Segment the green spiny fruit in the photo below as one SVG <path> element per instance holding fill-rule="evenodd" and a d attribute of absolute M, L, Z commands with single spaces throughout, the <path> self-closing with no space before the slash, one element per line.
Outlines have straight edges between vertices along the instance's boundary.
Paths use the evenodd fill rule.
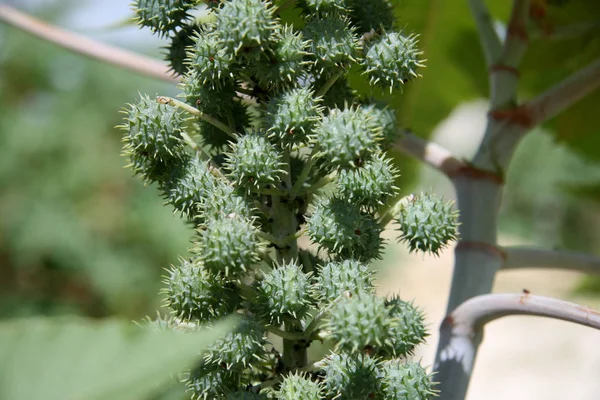
<path fill-rule="evenodd" d="M 309 137 L 313 132 L 321 116 L 322 111 L 314 94 L 309 88 L 296 88 L 282 93 L 281 95 L 271 100 L 268 105 L 265 117 L 265 124 L 268 128 L 269 136 L 274 139 L 284 147 L 302 144 L 307 144 Z"/>
<path fill-rule="evenodd" d="M 274 16 L 274 8 L 270 1 L 260 0 L 238 0 L 234 1 L 225 1 L 222 6 L 218 11 L 216 29 L 218 33 L 220 41 L 226 47 L 234 54 L 238 55 L 240 54 L 246 57 L 256 54 L 253 49 L 257 48 L 262 49 L 269 48 L 276 39 L 276 33 L 279 27 Z"/>
<path fill-rule="evenodd" d="M 378 397 L 380 384 L 378 380 L 379 370 L 379 362 L 375 359 L 365 355 L 359 354 L 350 355 L 345 353 L 336 354 L 334 353 L 327 358 L 326 362 L 324 383 L 327 396 L 331 398 L 338 398 L 346 400 L 363 400 Z"/>
<path fill-rule="evenodd" d="M 208 196 L 217 184 L 217 178 L 211 174 L 206 162 L 201 161 L 196 157 L 189 157 L 184 159 L 176 168 L 172 168 L 170 176 L 164 178 L 160 187 L 168 204 L 171 204 L 176 210 L 192 219 L 197 216 L 198 205 Z"/>
<path fill-rule="evenodd" d="M 405 36 L 397 32 L 383 33 L 385 34 L 370 43 L 367 49 L 363 63 L 365 69 L 365 73 L 369 76 L 371 84 L 375 84 L 385 88 L 389 88 L 390 92 L 394 89 L 399 89 L 405 82 L 420 76 L 416 73 L 416 69 L 423 66 L 420 57 L 422 53 L 417 47 L 417 36 L 413 35 Z"/>
<path fill-rule="evenodd" d="M 254 212 L 249 200 L 241 190 L 234 188 L 223 180 L 219 180 L 199 203 L 198 210 L 199 215 L 205 220 L 212 219 L 216 219 L 221 216 L 226 215 L 236 215 L 243 218 L 252 219 Z"/>
<path fill-rule="evenodd" d="M 140 175 L 148 182 L 160 181 L 171 172 L 172 168 L 180 164 L 185 155 L 184 148 L 185 144 L 181 137 L 184 122 L 181 113 L 175 108 L 160 104 L 147 96 L 141 96 L 138 104 L 129 104 L 129 109 L 124 111 L 127 115 L 125 123 L 118 127 L 125 131 L 123 136 L 124 148 L 123 154 L 129 158 L 130 162 L 129 166 L 133 169 L 134 174 Z"/>
<path fill-rule="evenodd" d="M 229 177 L 240 186 L 252 189 L 259 189 L 268 185 L 274 185 L 279 183 L 283 174 L 285 174 L 284 166 L 280 150 L 270 143 L 265 135 L 258 132 L 250 132 L 238 138 L 237 142 L 232 145 L 231 153 L 227 153 L 227 161 L 224 167 L 229 170 Z"/>
<path fill-rule="evenodd" d="M 210 400 L 223 398 L 229 394 L 243 388 L 244 385 L 241 374 L 237 371 L 228 370 L 223 366 L 208 363 L 204 363 L 193 369 L 185 381 L 186 387 L 192 394 L 192 399 L 197 400 Z"/>
<path fill-rule="evenodd" d="M 258 288 L 258 295 L 257 304 L 260 312 L 269 323 L 276 325 L 280 325 L 285 322 L 288 323 L 296 323 L 302 320 L 307 314 L 311 310 L 313 301 L 310 290 L 310 274 L 304 273 L 299 265 L 295 262 L 289 262 L 275 268 L 265 274 Z"/>
<path fill-rule="evenodd" d="M 321 125 L 315 130 L 315 141 L 319 148 L 319 155 L 329 165 L 334 168 L 354 168 L 369 159 L 373 153 L 378 152 L 378 143 L 381 139 L 381 128 L 374 126 L 371 119 L 366 117 L 364 113 L 358 108 L 347 108 L 343 110 L 336 109 L 330 110 L 329 115 L 323 118 Z"/>
<path fill-rule="evenodd" d="M 264 334 L 265 328 L 253 319 L 246 317 L 238 325 L 234 331 L 226 335 L 218 340 L 208 348 L 204 356 L 204 360 L 206 363 L 224 366 L 227 370 L 242 371 L 252 363 L 264 357 L 266 341 Z"/>
<path fill-rule="evenodd" d="M 421 365 L 415 362 L 409 362 L 407 363 L 396 360 L 391 360 L 381 365 L 381 387 L 385 400 L 428 400 L 437 395 L 432 378 Z"/>
<path fill-rule="evenodd" d="M 200 84 L 210 89 L 218 89 L 226 82 L 233 82 L 235 61 L 234 56 L 223 44 L 218 37 L 217 31 L 208 29 L 203 29 L 193 40 L 193 46 L 189 48 L 187 55 L 190 66 L 196 73 L 194 77 Z"/>
<path fill-rule="evenodd" d="M 387 312 L 384 300 L 373 293 L 361 292 L 349 297 L 344 297 L 335 303 L 331 310 L 329 319 L 325 327 L 330 333 L 330 339 L 335 343 L 336 349 L 342 349 L 346 351 L 354 352 L 381 346 L 389 341 L 390 330 L 394 322 Z"/>
<path fill-rule="evenodd" d="M 399 189 L 393 183 L 398 176 L 398 172 L 392 165 L 390 160 L 386 158 L 382 153 L 375 156 L 360 167 L 355 169 L 348 169 L 340 171 L 337 180 L 340 197 L 348 199 L 352 202 L 366 207 L 371 210 L 375 210 L 386 202 L 388 198 L 395 195 Z"/>
<path fill-rule="evenodd" d="M 197 259 L 186 260 L 182 259 L 179 265 L 171 268 L 165 279 L 166 287 L 163 291 L 166 303 L 178 318 L 187 320 L 210 321 L 230 314 L 237 308 L 241 301 L 240 295 L 234 285 L 211 273 L 206 269 L 201 261 Z"/>
<path fill-rule="evenodd" d="M 139 25 L 149 27 L 155 33 L 164 35 L 182 25 L 183 21 L 189 18 L 188 12 L 195 4 L 196 0 L 134 0 L 133 7 L 136 14 L 137 21 Z"/>
<path fill-rule="evenodd" d="M 310 59 L 314 65 L 314 70 L 320 75 L 326 72 L 330 72 L 340 68 L 346 68 L 356 61 L 361 48 L 358 38 L 348 20 L 329 16 L 331 17 L 316 18 L 308 22 L 304 28 L 304 34 L 310 41 Z"/>
<path fill-rule="evenodd" d="M 126 124 L 120 126 L 126 131 L 124 139 L 126 151 L 142 154 L 149 158 L 160 160 L 174 158 L 184 147 L 184 143 L 180 135 L 183 131 L 183 118 L 181 114 L 176 108 L 161 104 L 148 96 L 144 95 L 137 104 L 130 104 L 130 108 L 127 112 Z"/>
<path fill-rule="evenodd" d="M 188 69 L 187 61 L 186 61 L 188 49 L 189 47 L 194 45 L 194 36 L 199 33 L 198 27 L 194 25 L 185 25 L 182 29 L 178 31 L 170 38 L 171 42 L 169 46 L 166 48 L 167 52 L 164 59 L 169 63 L 171 70 L 178 75 L 184 75 Z"/>
<path fill-rule="evenodd" d="M 382 29 L 387 30 L 391 30 L 394 20 L 394 12 L 390 0 L 346 0 L 351 11 L 349 15 L 350 18 L 359 33 L 366 33 L 372 30 L 379 31 Z"/>
<path fill-rule="evenodd" d="M 307 50 L 310 42 L 305 40 L 301 32 L 295 32 L 291 26 L 285 26 L 277 35 L 276 42 L 273 47 L 255 62 L 249 65 L 253 77 L 255 77 L 260 87 L 275 92 L 297 86 L 299 81 L 306 73 L 308 62 L 304 59 L 308 55 Z"/>
<path fill-rule="evenodd" d="M 349 259 L 341 261 L 332 261 L 327 263 L 320 269 L 313 288 L 315 294 L 323 303 L 330 303 L 346 293 L 355 294 L 365 291 L 369 292 L 374 290 L 373 279 L 373 273 L 369 269 L 368 265 L 360 261 Z"/>
<path fill-rule="evenodd" d="M 402 300 L 395 296 L 385 302 L 388 311 L 391 318 L 395 319 L 390 331 L 390 337 L 389 344 L 382 349 L 390 355 L 397 356 L 404 356 L 411 355 L 417 345 L 423 343 L 428 334 L 424 325 L 424 317 L 422 312 L 411 303 Z"/>
<path fill-rule="evenodd" d="M 382 149 L 386 149 L 399 138 L 399 132 L 398 132 L 396 116 L 394 110 L 380 103 L 373 103 L 371 104 L 363 104 L 360 109 L 364 113 L 369 116 L 374 126 L 380 127 L 382 130 L 382 134 L 383 140 L 379 143 Z"/>
<path fill-rule="evenodd" d="M 309 235 L 312 241 L 331 253 L 360 260 L 367 261 L 380 256 L 382 241 L 380 235 L 381 229 L 372 214 L 362 211 L 357 205 L 338 197 L 318 199 L 311 216 L 308 220 L 307 225 Z"/>
<path fill-rule="evenodd" d="M 452 202 L 444 203 L 441 199 L 429 194 L 422 193 L 416 196 L 410 196 L 404 201 L 396 218 L 401 233 L 399 237 L 400 241 L 407 243 L 411 252 L 417 250 L 438 255 L 440 250 L 446 247 L 449 242 L 457 240 L 457 231 L 458 223 L 457 221 L 458 213 L 452 210 Z"/>
<path fill-rule="evenodd" d="M 258 261 L 260 252 L 262 252 L 263 245 L 258 236 L 258 230 L 249 219 L 236 215 L 230 215 L 208 220 L 198 231 L 199 236 L 192 249 L 204 263 L 207 269 L 213 273 L 235 278 L 240 277 L 253 264 Z"/>
<path fill-rule="evenodd" d="M 305 400 L 319 400 L 323 399 L 323 389 L 321 384 L 308 378 L 307 376 L 301 373 L 290 373 L 289 375 L 285 376 L 276 395 L 278 400 L 296 400 L 300 399 Z"/>

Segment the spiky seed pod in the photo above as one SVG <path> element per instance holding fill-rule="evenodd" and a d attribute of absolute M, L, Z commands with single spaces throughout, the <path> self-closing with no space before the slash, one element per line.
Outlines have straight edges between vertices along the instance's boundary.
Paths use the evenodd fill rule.
<path fill-rule="evenodd" d="M 265 117 L 265 124 L 268 128 L 269 137 L 274 139 L 283 147 L 307 143 L 309 138 L 318 122 L 321 117 L 322 109 L 314 95 L 313 91 L 308 88 L 296 88 L 285 92 L 270 101 L 267 107 L 267 111 Z"/>
<path fill-rule="evenodd" d="M 358 260 L 367 261 L 379 257 L 383 242 L 380 236 L 382 229 L 377 223 L 373 215 L 360 210 L 359 206 L 338 197 L 319 199 L 307 223 L 308 232 L 312 241 L 330 252 L 345 258 L 354 258 Z"/>
<path fill-rule="evenodd" d="M 395 179 L 399 176 L 398 172 L 392 165 L 390 160 L 386 158 L 382 153 L 375 156 L 360 167 L 355 169 L 348 169 L 340 171 L 337 180 L 340 197 L 348 199 L 353 203 L 359 204 L 372 211 L 385 203 L 388 198 L 396 194 L 398 189 L 394 184 Z"/>
<path fill-rule="evenodd" d="M 348 20 L 330 16 L 332 17 L 316 18 L 308 22 L 304 28 L 304 35 L 311 41 L 309 50 L 312 55 L 308 58 L 314 63 L 314 69 L 318 74 L 338 68 L 345 68 L 349 67 L 351 63 L 356 62 L 361 47 L 357 36 L 351 27 Z"/>
<path fill-rule="evenodd" d="M 227 370 L 242 371 L 252 363 L 264 357 L 266 350 L 265 328 L 253 319 L 246 317 L 241 321 L 233 332 L 229 333 L 215 342 L 209 347 L 204 355 L 204 361 L 209 364 L 214 364 L 222 366 Z"/>
<path fill-rule="evenodd" d="M 250 219 L 253 217 L 253 209 L 248 198 L 239 190 L 230 186 L 223 180 L 219 180 L 199 203 L 198 210 L 199 215 L 205 220 L 211 219 L 215 219 L 221 216 L 234 214 L 240 217 Z"/>
<path fill-rule="evenodd" d="M 183 131 L 183 118 L 180 112 L 175 108 L 160 104 L 143 94 L 137 104 L 130 104 L 129 109 L 124 111 L 127 115 L 123 124 L 118 127 L 125 131 L 123 136 L 124 148 L 123 154 L 130 158 L 130 166 L 136 175 L 140 175 L 146 180 L 151 182 L 159 180 L 165 172 L 170 171 L 170 165 L 186 155 L 184 149 L 185 144 L 180 136 Z"/>
<path fill-rule="evenodd" d="M 202 363 L 197 368 L 193 369 L 184 382 L 187 388 L 192 394 L 192 400 L 210 400 L 223 398 L 229 394 L 243 388 L 242 377 L 238 371 L 228 370 L 225 367 L 213 364 Z"/>
<path fill-rule="evenodd" d="M 343 297 L 335 303 L 331 311 L 325 328 L 330 332 L 330 338 L 335 344 L 336 349 L 341 349 L 352 352 L 381 346 L 389 342 L 390 329 L 395 321 L 388 314 L 384 300 L 373 293 L 360 292 L 350 297 Z"/>
<path fill-rule="evenodd" d="M 227 49 L 219 39 L 217 31 L 205 29 L 193 38 L 194 43 L 189 49 L 187 56 L 190 66 L 196 73 L 195 77 L 201 85 L 213 90 L 221 88 L 225 82 L 233 82 L 234 76 L 233 74 L 235 61 L 234 54 Z"/>
<path fill-rule="evenodd" d="M 416 69 L 423 66 L 420 57 L 422 53 L 417 47 L 417 36 L 413 35 L 405 36 L 397 32 L 384 33 L 380 38 L 370 43 L 365 55 L 363 63 L 365 69 L 365 73 L 369 76 L 371 84 L 375 84 L 385 88 L 389 88 L 390 92 L 394 89 L 399 89 L 403 83 L 420 76 L 416 73 Z"/>
<path fill-rule="evenodd" d="M 374 126 L 372 119 L 364 114 L 359 108 L 347 108 L 343 110 L 335 109 L 330 111 L 329 115 L 323 118 L 321 125 L 315 131 L 315 141 L 320 150 L 318 156 L 323 157 L 325 163 L 334 168 L 353 168 L 369 159 L 372 154 L 378 151 L 378 143 L 381 139 L 381 128 Z"/>
<path fill-rule="evenodd" d="M 374 125 L 382 128 L 382 140 L 379 145 L 384 149 L 385 149 L 395 142 L 399 136 L 399 132 L 398 132 L 396 115 L 393 109 L 383 104 L 375 103 L 361 106 L 360 110 L 367 115 L 369 115 Z"/>
<path fill-rule="evenodd" d="M 134 0 L 132 7 L 136 14 L 138 25 L 149 27 L 152 31 L 162 36 L 182 25 L 182 21 L 186 20 L 190 15 L 186 12 L 194 6 L 196 0 Z"/>
<path fill-rule="evenodd" d="M 458 212 L 452 210 L 453 202 L 450 201 L 445 203 L 439 198 L 429 194 L 423 193 L 419 195 L 412 195 L 404 201 L 396 218 L 396 220 L 400 226 L 400 232 L 399 240 L 408 244 L 410 252 L 419 251 L 428 252 L 436 255 L 452 241 L 457 240 Z"/>
<path fill-rule="evenodd" d="M 136 324 L 145 328 L 162 331 L 168 331 L 191 332 L 198 330 L 201 327 L 195 322 L 185 322 L 173 316 L 161 316 L 157 310 L 157 315 L 155 319 L 151 319 L 150 317 L 146 316 L 144 320 L 140 323 L 134 322 Z"/>
<path fill-rule="evenodd" d="M 363 291 L 372 292 L 374 287 L 373 282 L 373 273 L 365 263 L 355 260 L 348 259 L 338 262 L 335 261 L 329 262 L 320 269 L 313 288 L 316 297 L 324 303 L 328 303 L 333 301 L 347 292 L 353 295 Z"/>
<path fill-rule="evenodd" d="M 183 94 L 187 103 L 197 108 L 201 111 L 221 121 L 225 121 L 236 131 L 241 132 L 248 123 L 249 119 L 246 111 L 246 107 L 237 98 L 235 85 L 232 82 L 224 84 L 219 90 L 213 90 L 202 84 L 197 71 L 192 69 L 183 77 L 181 86 L 184 91 Z M 220 129 L 209 123 L 200 119 L 196 119 L 194 126 L 204 145 L 211 147 L 214 151 L 218 152 L 224 149 L 228 144 L 231 137 Z"/>
<path fill-rule="evenodd" d="M 424 316 L 422 312 L 411 303 L 402 300 L 396 296 L 386 300 L 385 304 L 391 318 L 395 320 L 391 327 L 389 344 L 382 349 L 381 355 L 404 356 L 411 355 L 417 345 L 423 343 L 428 334 L 424 325 Z"/>
<path fill-rule="evenodd" d="M 310 275 L 303 272 L 301 267 L 294 261 L 275 268 L 265 274 L 258 288 L 258 293 L 257 306 L 258 310 L 271 325 L 279 325 L 285 322 L 297 323 L 303 319 L 311 308 L 313 301 L 310 290 Z"/>
<path fill-rule="evenodd" d="M 434 390 L 433 376 L 427 373 L 425 369 L 419 364 L 415 362 L 411 362 L 405 363 L 398 360 L 391 360 L 381 365 L 381 390 L 383 395 L 386 400 L 429 400 L 437 395 L 437 391 Z"/>
<path fill-rule="evenodd" d="M 252 76 L 256 78 L 260 87 L 275 92 L 285 89 L 297 86 L 300 79 L 305 75 L 309 63 L 304 59 L 308 55 L 307 50 L 310 42 L 305 40 L 301 32 L 297 32 L 290 26 L 285 26 L 277 35 L 277 41 L 271 50 L 267 52 L 255 62 L 250 65 L 250 69 Z"/>
<path fill-rule="evenodd" d="M 258 261 L 259 254 L 262 250 L 263 244 L 259 239 L 257 230 L 249 219 L 234 215 L 229 215 L 207 221 L 204 227 L 198 230 L 199 235 L 191 250 L 195 254 L 204 261 L 206 268 L 213 273 L 234 278 L 238 278 L 254 263 Z"/>
<path fill-rule="evenodd" d="M 353 25 L 357 27 L 357 32 L 362 34 L 373 30 L 378 31 L 382 29 L 387 30 L 391 30 L 394 20 L 394 11 L 390 1 L 388 0 L 346 0 L 350 9 L 349 17 L 353 23 Z"/>
<path fill-rule="evenodd" d="M 234 285 L 209 272 L 198 259 L 182 260 L 178 266 L 174 266 L 169 270 L 164 282 L 168 286 L 161 291 L 165 296 L 166 303 L 173 311 L 177 317 L 185 320 L 210 321 L 230 314 L 237 308 L 241 301 L 240 294 Z"/>
<path fill-rule="evenodd" d="M 223 6 L 218 10 L 216 28 L 221 43 L 232 53 L 238 55 L 241 51 L 245 57 L 259 54 L 251 50 L 257 47 L 262 49 L 269 48 L 274 40 L 278 25 L 274 17 L 274 8 L 270 1 L 260 0 L 237 0 L 223 2 Z"/>
<path fill-rule="evenodd" d="M 295 400 L 299 399 L 308 400 L 323 400 L 323 389 L 321 383 L 312 380 L 302 373 L 291 373 L 284 377 L 280 387 L 276 394 L 278 400 Z"/>
<path fill-rule="evenodd" d="M 188 48 L 194 44 L 193 37 L 199 33 L 197 25 L 185 25 L 182 29 L 176 32 L 170 39 L 171 41 L 169 45 L 166 49 L 165 60 L 168 62 L 171 69 L 176 75 L 184 75 L 188 69 L 187 60 L 186 62 Z"/>
<path fill-rule="evenodd" d="M 279 183 L 281 179 L 281 175 L 285 173 L 283 169 L 282 154 L 272 143 L 270 143 L 265 135 L 258 132 L 252 131 L 240 137 L 231 147 L 231 153 L 227 153 L 227 159 L 225 167 L 229 172 L 231 179 L 239 185 L 249 189 L 258 189 L 267 185 L 273 185 Z"/>
<path fill-rule="evenodd" d="M 328 357 L 326 361 L 324 384 L 327 398 L 338 398 L 346 400 L 362 400 L 374 398 L 378 398 L 379 390 L 378 374 L 380 374 L 378 361 L 368 356 L 360 354 L 352 355 L 343 353 L 339 354 L 333 354 Z"/>
<path fill-rule="evenodd" d="M 214 187 L 217 183 L 217 178 L 212 175 L 209 170 L 207 164 L 196 157 L 188 157 L 183 160 L 177 168 L 173 168 L 170 175 L 164 179 L 160 186 L 167 203 L 172 205 L 175 210 L 191 218 L 196 217 L 198 204 L 211 193 Z"/>

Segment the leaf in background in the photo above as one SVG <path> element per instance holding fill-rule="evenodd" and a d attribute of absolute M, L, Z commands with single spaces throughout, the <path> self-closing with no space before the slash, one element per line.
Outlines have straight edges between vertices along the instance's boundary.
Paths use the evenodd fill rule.
<path fill-rule="evenodd" d="M 538 39 L 532 40 L 521 69 L 521 94 L 527 97 L 535 96 L 588 64 L 600 56 L 600 1 L 574 0 L 555 2 L 536 0 L 540 4 L 545 6 L 533 23 L 539 28 Z M 548 123 L 547 127 L 554 133 L 557 141 L 565 143 L 578 152 L 593 160 L 600 161 L 600 128 L 595 118 L 600 100 L 600 91 L 596 91 L 565 111 Z M 552 35 L 560 35 L 561 30 L 576 26 L 589 26 L 589 30 L 585 30 L 580 34 L 570 37 L 552 39 Z"/>
<path fill-rule="evenodd" d="M 6 400 L 40 399 L 49 400 L 119 400 L 143 398 L 172 381 L 174 375 L 192 366 L 202 351 L 213 341 L 234 327 L 234 320 L 230 318 L 215 325 L 213 329 L 203 328 L 196 332 L 182 332 L 141 328 L 128 321 L 110 320 L 89 320 L 78 318 L 32 318 L 28 319 L 3 321 L 0 325 L 0 398 Z"/>

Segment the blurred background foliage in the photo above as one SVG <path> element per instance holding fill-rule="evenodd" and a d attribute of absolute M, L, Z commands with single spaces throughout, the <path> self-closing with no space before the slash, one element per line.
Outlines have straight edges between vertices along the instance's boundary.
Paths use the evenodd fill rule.
<path fill-rule="evenodd" d="M 177 254 L 185 254 L 192 230 L 165 208 L 155 188 L 146 188 L 124 168 L 119 133 L 114 127 L 122 121 L 118 109 L 141 93 L 175 95 L 178 89 L 94 61 L 90 61 L 8 27 L 0 25 L 0 318 L 38 314 L 80 314 L 98 317 L 117 315 L 135 319 L 154 314 L 160 303 L 158 292 L 163 268 L 177 261 Z M 593 115 L 600 94 L 596 94 L 545 127 L 526 136 L 510 170 L 501 219 L 502 232 L 514 234 L 541 245 L 594 252 L 600 237 L 598 200 L 600 196 L 600 170 L 596 163 L 600 156 L 598 125 Z M 407 86 L 403 96 L 377 95 L 397 105 L 402 124 L 427 137 L 459 104 L 487 97 L 487 75 L 473 23 L 465 1 L 452 2 L 405 0 L 398 8 L 398 23 L 420 34 L 427 61 L 424 78 Z M 542 35 L 544 27 L 583 21 L 600 21 L 600 2 L 572 0 L 565 3 L 537 0 L 548 12 L 539 20 L 540 39 L 534 40 L 523 70 L 523 96 L 532 96 L 591 60 L 599 54 L 600 36 L 592 33 L 571 41 L 550 41 Z M 56 21 L 68 7 L 70 14 L 93 2 L 48 1 L 34 13 L 46 21 Z M 401 185 L 404 195 L 420 186 L 439 185 L 430 181 L 419 181 L 418 164 L 401 155 L 402 179 Z M 509 13 L 509 1 L 495 0 L 488 2 L 493 15 L 505 20 Z M 161 57 L 149 32 L 143 31 L 149 46 L 129 45 L 137 50 Z M 475 143 L 479 138 L 462 136 L 457 131 L 448 147 Z M 363 83 L 358 77 L 352 83 L 360 90 Z M 114 17 L 115 26 L 124 21 Z"/>

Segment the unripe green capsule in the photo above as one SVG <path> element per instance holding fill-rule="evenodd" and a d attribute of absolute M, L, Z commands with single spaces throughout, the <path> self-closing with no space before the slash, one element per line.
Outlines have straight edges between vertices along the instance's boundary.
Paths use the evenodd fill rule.
<path fill-rule="evenodd" d="M 322 386 L 319 382 L 311 380 L 305 375 L 301 373 L 292 373 L 284 377 L 284 378 L 279 389 L 276 394 L 278 400 L 296 400 L 300 399 L 305 400 L 319 400 L 323 399 L 323 390 Z"/>
<path fill-rule="evenodd" d="M 427 373 L 425 369 L 420 364 L 413 362 L 409 362 L 405 363 L 398 360 L 392 360 L 381 365 L 381 376 L 380 374 L 382 392 L 386 400 L 428 400 L 433 398 L 438 394 L 434 389 L 433 376 Z"/>
<path fill-rule="evenodd" d="M 389 88 L 390 92 L 394 89 L 399 89 L 405 82 L 420 76 L 416 73 L 416 69 L 423 66 L 420 57 L 422 53 L 417 47 L 417 35 L 404 36 L 400 33 L 396 32 L 389 32 L 369 43 L 363 62 L 365 72 L 369 77 L 371 83 L 385 88 Z"/>
<path fill-rule="evenodd" d="M 330 110 L 329 115 L 323 118 L 321 125 L 315 131 L 315 142 L 319 147 L 319 156 L 323 158 L 325 163 L 334 168 L 355 168 L 370 158 L 372 154 L 378 152 L 378 143 L 381 139 L 381 127 L 375 126 L 370 118 L 358 108 L 347 108 L 343 110 L 336 109 Z"/>
<path fill-rule="evenodd" d="M 239 137 L 236 143 L 232 144 L 231 148 L 231 152 L 227 154 L 227 160 L 225 167 L 229 172 L 228 176 L 240 186 L 251 189 L 258 189 L 267 185 L 274 185 L 280 182 L 282 176 L 285 172 L 281 152 L 273 144 L 269 142 L 265 134 L 257 132 L 251 132 Z"/>
<path fill-rule="evenodd" d="M 264 317 L 270 323 L 274 325 L 280 325 L 285 322 L 290 323 L 296 323 L 304 318 L 311 309 L 313 301 L 310 289 L 310 275 L 303 272 L 301 267 L 295 262 L 291 262 L 277 267 L 265 274 L 258 288 L 257 309 Z"/>
<path fill-rule="evenodd" d="M 400 227 L 400 232 L 399 240 L 403 242 L 407 243 L 410 251 L 419 251 L 428 252 L 436 255 L 452 241 L 457 240 L 458 213 L 452 210 L 452 202 L 444 203 L 441 199 L 429 194 L 424 193 L 414 196 L 412 195 L 404 201 L 396 219 Z"/>
<path fill-rule="evenodd" d="M 166 287 L 162 292 L 165 296 L 166 303 L 173 311 L 177 317 L 186 320 L 209 321 L 226 316 L 233 312 L 241 302 L 240 294 L 234 286 L 208 271 L 199 259 L 182 260 L 178 266 L 173 266 L 165 278 Z"/>
<path fill-rule="evenodd" d="M 339 398 L 347 400 L 362 400 L 374 398 L 377 399 L 379 392 L 379 383 L 378 379 L 379 371 L 379 364 L 377 360 L 368 356 L 360 354 L 351 355 L 346 353 L 334 353 L 327 358 L 326 362 L 324 383 L 326 392 L 328 398 Z"/>
<path fill-rule="evenodd" d="M 348 259 L 341 261 L 332 261 L 327 263 L 320 269 L 313 288 L 316 297 L 325 304 L 335 300 L 346 293 L 355 294 L 364 291 L 369 292 L 374 290 L 373 279 L 373 273 L 365 263 L 355 260 Z"/>
<path fill-rule="evenodd" d="M 339 68 L 346 68 L 356 61 L 361 48 L 358 37 L 355 33 L 348 20 L 332 16 L 321 18 L 316 18 L 308 22 L 304 28 L 304 34 L 310 41 L 310 58 L 314 64 L 314 70 L 320 75 L 325 71 L 329 71 Z"/>
<path fill-rule="evenodd" d="M 203 227 L 198 230 L 199 237 L 191 249 L 204 263 L 207 269 L 213 273 L 236 279 L 240 277 L 252 264 L 258 261 L 263 244 L 259 239 L 257 230 L 249 219 L 236 215 L 229 215 L 208 220 Z"/>
<path fill-rule="evenodd" d="M 154 32 L 162 36 L 182 25 L 183 21 L 190 17 L 187 12 L 197 3 L 193 0 L 134 0 L 132 7 L 136 14 L 138 25 L 149 27 Z"/>
<path fill-rule="evenodd" d="M 380 236 L 382 229 L 377 223 L 373 215 L 360 210 L 359 206 L 338 197 L 319 199 L 307 223 L 308 233 L 312 241 L 332 253 L 344 257 L 367 261 L 379 257 L 383 241 Z"/>

